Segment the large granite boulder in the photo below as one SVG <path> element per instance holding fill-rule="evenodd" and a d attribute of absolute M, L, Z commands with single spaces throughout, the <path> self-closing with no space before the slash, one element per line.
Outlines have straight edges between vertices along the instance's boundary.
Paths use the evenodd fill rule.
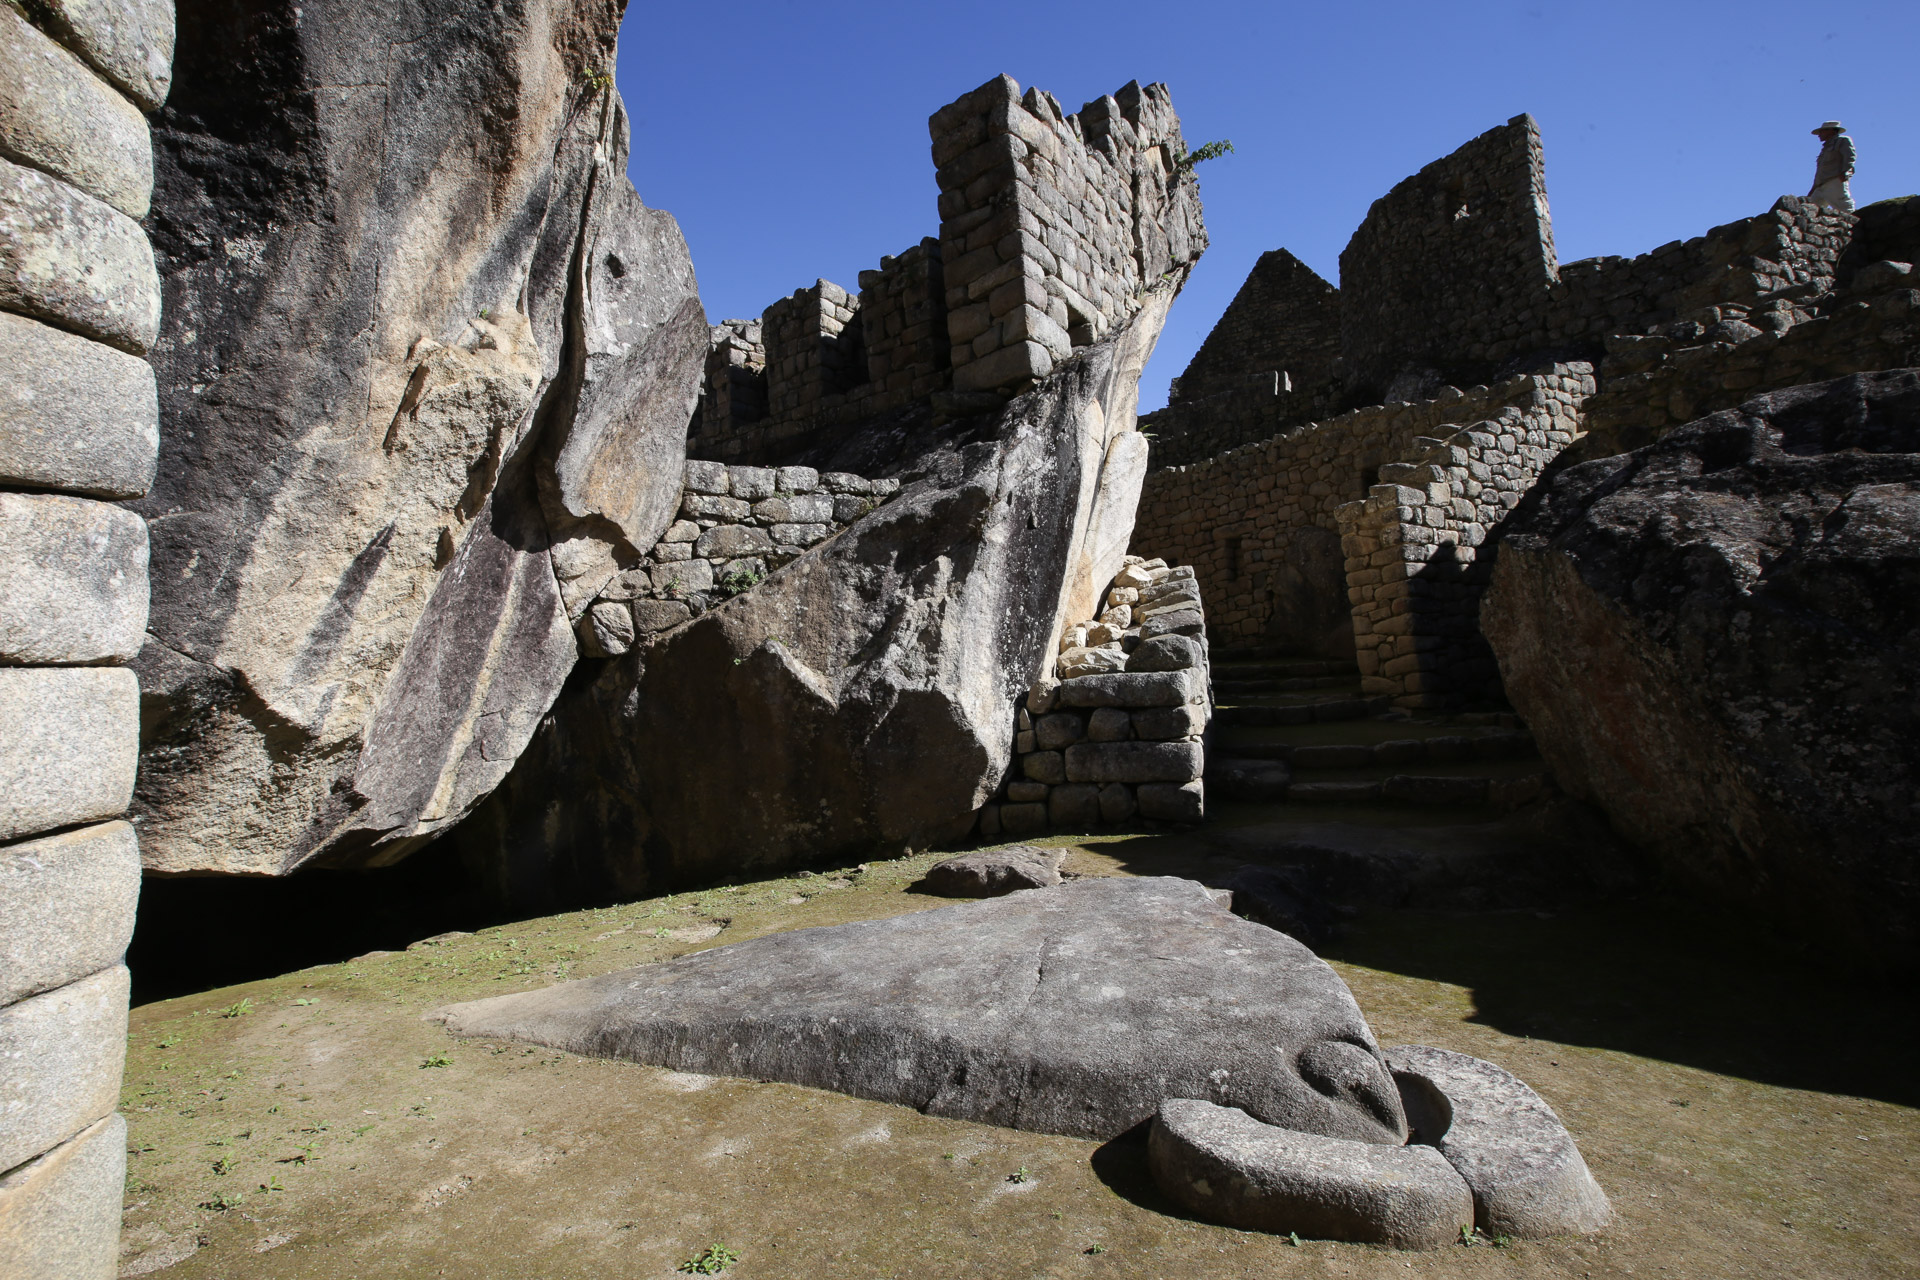
<path fill-rule="evenodd" d="M 1920 822 L 1914 766 L 1920 718 L 1912 683 L 1920 662 L 1920 370 L 1894 370 L 1781 390 L 1701 420 L 1633 453 L 1584 463 L 1547 478 L 1511 518 L 1481 618 L 1510 694 L 1563 787 L 1603 808 L 1622 833 L 1652 851 L 1670 869 L 1737 903 L 1846 948 L 1910 962 L 1920 955 Z"/>
<path fill-rule="evenodd" d="M 1232 915 L 1195 882 L 1171 878 L 1093 879 L 894 918 L 788 932 L 559 986 L 452 1006 L 434 1014 L 456 1035 L 504 1037 L 694 1072 L 780 1080 L 918 1108 L 927 1114 L 1105 1140 L 1148 1121 L 1166 1097 L 1194 1098 L 1237 1109 L 1268 1124 L 1357 1142 L 1398 1146 L 1408 1138 L 1400 1094 L 1361 1012 L 1338 975 L 1297 941 Z"/>
<path fill-rule="evenodd" d="M 618 895 L 825 860 L 883 856 L 961 836 L 1003 778 L 1012 756 L 1015 699 L 1045 673 L 1065 626 L 1095 614 L 1099 596 L 1122 566 L 1145 466 L 1147 441 L 1135 428 L 1137 380 L 1179 281 L 1150 290 L 1139 312 L 988 420 L 910 464 L 896 497 L 742 594 L 595 671 L 583 666 L 507 782 L 458 832 L 463 854 L 518 908 Z"/>
<path fill-rule="evenodd" d="M 671 216 L 643 207 L 627 179 L 627 118 L 606 77 L 622 7 L 618 0 L 537 0 L 503 9 L 448 1 L 270 0 L 242 6 L 181 0 L 173 92 L 154 122 L 156 190 L 149 223 L 164 285 L 165 323 L 154 350 L 163 425 L 159 476 L 138 508 L 151 522 L 154 584 L 150 635 L 140 662 L 146 726 L 138 803 L 145 860 L 153 870 L 282 873 L 313 860 L 358 865 L 393 861 L 466 813 L 510 768 L 577 659 L 571 625 L 615 570 L 615 557 L 653 544 L 678 501 L 686 422 L 699 382 L 707 333 L 685 244 Z"/>

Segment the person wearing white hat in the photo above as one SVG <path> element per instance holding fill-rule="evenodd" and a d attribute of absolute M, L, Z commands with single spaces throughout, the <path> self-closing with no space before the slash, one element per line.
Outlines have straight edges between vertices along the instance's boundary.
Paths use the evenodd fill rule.
<path fill-rule="evenodd" d="M 1856 155 L 1855 144 L 1838 120 L 1829 120 L 1810 131 L 1823 142 L 1817 161 L 1815 182 L 1807 197 L 1830 209 L 1851 212 L 1856 209 L 1847 183 L 1855 171 Z"/>

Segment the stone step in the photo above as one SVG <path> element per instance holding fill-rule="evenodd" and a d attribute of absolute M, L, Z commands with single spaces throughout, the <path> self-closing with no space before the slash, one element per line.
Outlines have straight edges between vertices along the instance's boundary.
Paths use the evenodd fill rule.
<path fill-rule="evenodd" d="M 1216 706 L 1214 723 L 1224 729 L 1241 727 L 1291 725 L 1354 719 L 1380 714 L 1388 709 L 1389 701 L 1386 697 L 1361 697 L 1356 696 L 1284 702 L 1278 701 L 1247 702 Z"/>
<path fill-rule="evenodd" d="M 1293 692 L 1354 686 L 1356 682 L 1355 676 L 1347 675 L 1275 676 L 1248 676 L 1237 673 L 1225 673 L 1216 668 L 1213 673 L 1213 686 L 1217 697 L 1238 694 L 1253 694 L 1277 692 Z"/>
<path fill-rule="evenodd" d="M 1371 741 L 1331 742 L 1295 742 L 1271 733 L 1260 735 L 1246 731 L 1223 734 L 1218 749 L 1223 756 L 1252 760 L 1286 761 L 1297 769 L 1347 769 L 1538 757 L 1531 734 L 1516 730 L 1495 730 L 1464 734 L 1456 732 L 1413 735 L 1404 722 L 1369 722 L 1368 728 L 1378 727 L 1378 737 Z"/>
<path fill-rule="evenodd" d="M 1395 774 L 1379 779 L 1321 780 L 1296 776 L 1284 795 L 1288 804 L 1478 806 L 1511 809 L 1548 795 L 1553 788 L 1547 773 L 1538 770 L 1506 777 L 1491 777 L 1481 774 Z"/>

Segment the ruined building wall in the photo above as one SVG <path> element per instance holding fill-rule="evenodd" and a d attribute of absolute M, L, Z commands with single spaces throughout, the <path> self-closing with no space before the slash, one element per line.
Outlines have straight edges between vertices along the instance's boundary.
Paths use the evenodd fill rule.
<path fill-rule="evenodd" d="M 1153 470 L 1146 478 L 1135 524 L 1133 547 L 1159 549 L 1170 563 L 1193 566 L 1207 600 L 1209 636 L 1225 648 L 1275 647 L 1345 658 L 1355 651 L 1339 513 L 1341 506 L 1367 497 L 1385 465 L 1420 458 L 1429 446 L 1420 441 L 1451 435 L 1450 427 L 1501 417 L 1506 412 L 1552 414 L 1563 395 L 1547 376 L 1525 375 L 1430 401 L 1366 407 L 1189 465 Z"/>
<path fill-rule="evenodd" d="M 1002 76 L 935 113 L 929 124 L 939 187 L 940 233 L 861 273 L 857 298 L 824 279 L 767 309 L 759 326 L 765 352 L 756 351 L 744 320 L 716 327 L 706 387 L 689 439 L 695 454 L 731 462 L 788 462 L 827 433 L 959 392 L 953 412 L 992 409 L 1137 312 L 1145 287 L 1194 262 L 1206 245 L 1196 185 L 1177 159 L 1185 150 L 1165 86 L 1132 84 L 1067 116 L 1051 95 Z"/>
<path fill-rule="evenodd" d="M 871 387 L 869 412 L 884 412 L 916 400 L 926 399 L 947 386 L 949 364 L 944 273 L 939 242 L 931 237 L 895 256 L 882 258 L 879 269 L 860 272 L 860 305 L 866 348 L 867 380 Z"/>
<path fill-rule="evenodd" d="M 1027 91 L 1003 75 L 934 114 L 930 122 L 937 173 L 953 390 L 964 393 L 1013 391 L 1045 376 L 1074 349 L 1103 337 L 1135 309 L 1143 287 L 1194 262 L 1206 245 L 1196 186 L 1174 157 L 1185 149 L 1165 86 L 1130 85 L 1067 116 L 1050 93 Z"/>
<path fill-rule="evenodd" d="M 1351 388 L 1380 393 L 1409 365 L 1431 365 L 1449 373 L 1457 364 L 1495 365 L 1527 346 L 1538 310 L 1557 277 L 1538 128 L 1530 116 L 1522 115 L 1483 134 L 1400 183 L 1375 203 L 1341 255 L 1341 343 Z"/>
<path fill-rule="evenodd" d="M 168 92 L 175 16 L 170 2 L 107 7 L 53 6 L 66 20 L 35 25 L 11 7 L 0 12 L 0 270 L 0 786 L 0 1257 L 8 1274 L 110 1277 L 116 1273 L 126 1129 L 117 1109 L 126 1044 L 129 974 L 122 961 L 132 928 L 141 867 L 134 827 L 119 819 L 131 802 L 138 756 L 139 684 L 127 665 L 139 651 L 149 615 L 148 530 L 142 518 L 113 503 L 146 493 L 154 477 L 159 432 L 155 375 L 144 358 L 158 334 L 161 296 L 151 248 L 139 221 L 148 211 L 154 174 L 147 112 L 158 108 Z"/>
<path fill-rule="evenodd" d="M 1575 362 L 1534 378 L 1527 405 L 1505 407 L 1497 417 L 1412 442 L 1423 450 L 1406 462 L 1386 464 L 1365 499 L 1337 507 L 1362 693 L 1388 696 L 1400 707 L 1444 707 L 1496 698 L 1501 694 L 1498 667 L 1478 625 L 1479 603 L 1492 574 L 1490 535 L 1579 430 L 1581 406 L 1595 388 L 1590 365 Z"/>

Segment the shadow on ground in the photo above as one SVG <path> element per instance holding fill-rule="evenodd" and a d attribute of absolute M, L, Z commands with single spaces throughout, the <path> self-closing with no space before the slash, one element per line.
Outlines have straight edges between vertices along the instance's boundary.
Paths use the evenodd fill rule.
<path fill-rule="evenodd" d="M 1920 1105 L 1920 1077 L 1910 1067 L 1920 1042 L 1911 1017 L 1911 992 L 1888 974 L 1861 972 L 1841 959 L 1791 939 L 1774 936 L 1673 886 L 1653 886 L 1602 896 L 1543 898 L 1527 909 L 1467 911 L 1373 908 L 1354 912 L 1336 937 L 1315 948 L 1324 958 L 1385 973 L 1447 983 L 1470 990 L 1475 1010 L 1467 1020 L 1516 1036 L 1615 1050 L 1778 1086 L 1858 1096 L 1909 1106 Z M 1242 846 L 1227 854 L 1212 846 L 1212 828 L 1193 834 L 1141 833 L 1088 846 L 1130 874 L 1174 874 L 1218 882 L 1229 868 L 1260 861 Z"/>

